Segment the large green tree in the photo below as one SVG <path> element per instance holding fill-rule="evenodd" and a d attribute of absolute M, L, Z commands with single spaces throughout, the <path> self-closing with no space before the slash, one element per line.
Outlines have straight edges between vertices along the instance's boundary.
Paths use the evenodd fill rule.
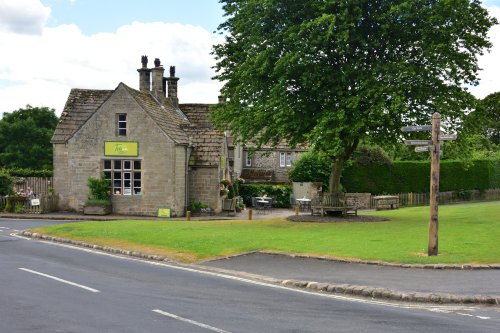
<path fill-rule="evenodd" d="M 225 37 L 225 42 L 214 46 L 213 52 L 217 61 L 215 78 L 224 83 L 222 93 L 227 101 L 214 107 L 213 120 L 216 125 L 230 131 L 241 142 L 253 141 L 257 144 L 276 143 L 283 139 L 293 145 L 306 143 L 329 158 L 332 164 L 331 191 L 339 190 L 342 168 L 361 141 L 368 136 L 371 142 L 381 143 L 401 140 L 399 128 L 404 125 L 429 123 L 432 112 L 442 113 L 444 124 L 453 125 L 472 104 L 474 99 L 464 88 L 464 84 L 478 84 L 477 56 L 492 46 L 487 38 L 487 32 L 496 22 L 481 5 L 480 1 L 456 0 L 221 0 L 227 19 L 218 29 Z"/>
<path fill-rule="evenodd" d="M 11 113 L 4 113 L 3 117 L 0 121 L 0 167 L 12 167 L 38 169 L 52 169 L 52 146 L 50 141 L 59 118 L 55 114 L 55 110 L 47 107 L 32 107 L 28 104 L 26 107 L 17 110 Z"/>

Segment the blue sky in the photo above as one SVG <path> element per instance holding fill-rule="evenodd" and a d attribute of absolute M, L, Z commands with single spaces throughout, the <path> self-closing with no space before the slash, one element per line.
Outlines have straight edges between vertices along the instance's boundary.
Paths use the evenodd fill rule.
<path fill-rule="evenodd" d="M 113 32 L 120 26 L 136 21 L 145 22 L 175 22 L 183 24 L 200 25 L 208 31 L 214 31 L 222 21 L 223 12 L 218 0 L 145 0 L 141 1 L 135 0 L 77 0 L 73 1 L 63 0 L 42 0 L 42 3 L 52 9 L 52 16 L 48 22 L 48 26 L 56 26 L 62 24 L 77 24 L 85 34 L 94 34 L 100 32 Z"/>
<path fill-rule="evenodd" d="M 53 107 L 59 116 L 71 88 L 96 89 L 114 89 L 121 82 L 138 89 L 138 74 L 136 70 L 141 66 L 140 55 L 148 55 L 151 63 L 156 58 L 160 58 L 164 66 L 176 66 L 176 73 L 179 78 L 179 98 L 181 103 L 216 103 L 221 84 L 211 79 L 215 73 L 212 68 L 216 64 L 210 53 L 214 44 L 222 41 L 220 35 L 214 33 L 218 25 L 224 21 L 221 5 L 217 0 L 0 0 L 0 92 L 0 117 L 3 112 L 11 112 L 27 105 Z M 484 70 L 481 75 L 481 85 L 470 90 L 477 96 L 481 98 L 500 89 L 500 24 L 490 31 L 490 38 L 494 45 L 492 52 L 481 57 L 479 64 Z M 500 0 L 487 0 L 482 2 L 500 22 Z"/>

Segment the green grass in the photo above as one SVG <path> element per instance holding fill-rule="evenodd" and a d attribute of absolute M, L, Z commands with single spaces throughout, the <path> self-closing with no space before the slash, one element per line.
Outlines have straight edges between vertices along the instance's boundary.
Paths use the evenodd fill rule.
<path fill-rule="evenodd" d="M 500 203 L 465 206 L 439 206 L 439 257 L 426 257 L 427 247 L 429 207 L 406 208 L 392 211 L 370 212 L 369 215 L 378 215 L 391 219 L 386 222 L 360 223 L 303 223 L 289 222 L 282 218 L 248 221 L 136 221 L 86 222 L 57 225 L 33 229 L 36 232 L 97 244 L 168 256 L 180 261 L 191 262 L 222 256 L 257 250 L 266 250 L 368 260 L 380 260 L 389 262 L 412 263 L 500 263 Z"/>

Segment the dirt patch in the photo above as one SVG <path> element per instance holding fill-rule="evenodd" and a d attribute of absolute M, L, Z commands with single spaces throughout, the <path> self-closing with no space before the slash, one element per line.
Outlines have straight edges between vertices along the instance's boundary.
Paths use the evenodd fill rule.
<path fill-rule="evenodd" d="M 378 222 L 389 221 L 389 219 L 376 216 L 362 215 L 341 217 L 343 216 L 334 216 L 326 215 L 328 216 L 312 215 L 300 215 L 296 216 L 290 216 L 286 219 L 293 222 L 314 222 L 327 223 L 350 222 Z"/>

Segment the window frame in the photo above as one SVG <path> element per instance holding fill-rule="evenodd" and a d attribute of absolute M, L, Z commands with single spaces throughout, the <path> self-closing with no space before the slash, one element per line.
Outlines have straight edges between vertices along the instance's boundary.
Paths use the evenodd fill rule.
<path fill-rule="evenodd" d="M 120 137 L 126 137 L 127 135 L 127 122 L 128 122 L 126 113 L 117 113 L 116 116 L 116 135 Z M 124 119 L 121 119 L 121 117 L 124 117 Z"/>
<path fill-rule="evenodd" d="M 112 195 L 129 196 L 141 196 L 143 191 L 142 170 L 143 161 L 139 159 L 102 159 L 102 171 L 110 182 L 111 185 L 110 190 Z"/>

